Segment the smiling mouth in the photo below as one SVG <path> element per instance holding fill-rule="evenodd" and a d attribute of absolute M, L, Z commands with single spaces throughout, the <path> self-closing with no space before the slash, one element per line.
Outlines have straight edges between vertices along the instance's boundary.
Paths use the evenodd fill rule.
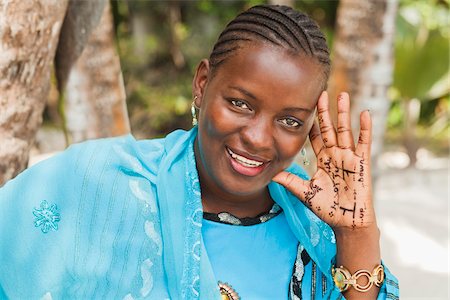
<path fill-rule="evenodd" d="M 228 148 L 227 149 L 227 150 L 231 157 L 237 161 L 237 162 L 246 167 L 251 167 L 255 168 L 263 165 L 265 163 L 258 161 L 249 159 L 243 156 L 237 154 Z"/>

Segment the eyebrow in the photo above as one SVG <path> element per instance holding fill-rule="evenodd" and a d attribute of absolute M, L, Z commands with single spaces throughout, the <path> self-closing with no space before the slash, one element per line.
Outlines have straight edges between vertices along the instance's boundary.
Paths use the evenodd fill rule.
<path fill-rule="evenodd" d="M 230 88 L 236 90 L 249 97 L 255 100 L 258 100 L 256 96 L 253 95 L 253 94 L 246 90 L 242 88 L 235 86 L 230 86 Z"/>
<path fill-rule="evenodd" d="M 314 112 L 310 109 L 297 107 L 293 107 L 291 108 L 287 108 L 283 109 L 283 111 L 295 113 L 293 112 L 304 111 L 311 113 L 312 112 Z"/>
<path fill-rule="evenodd" d="M 240 87 L 234 86 L 230 86 L 229 88 L 236 90 L 249 97 L 255 100 L 258 100 L 258 98 L 254 95 L 248 91 Z M 305 108 L 295 107 L 289 107 L 291 108 L 287 108 L 283 109 L 283 111 L 292 113 L 301 111 L 305 111 L 311 113 L 313 110 Z"/>

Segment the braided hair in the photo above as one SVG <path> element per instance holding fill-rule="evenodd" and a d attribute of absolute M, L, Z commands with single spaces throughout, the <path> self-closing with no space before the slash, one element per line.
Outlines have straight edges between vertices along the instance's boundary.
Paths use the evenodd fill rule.
<path fill-rule="evenodd" d="M 325 85 L 329 75 L 330 69 L 330 63 L 329 50 L 324 35 L 317 24 L 310 17 L 305 14 L 287 6 L 273 5 L 259 5 L 246 10 L 229 23 L 220 35 L 209 58 L 210 65 L 212 69 L 212 73 L 228 58 L 238 49 L 242 46 L 242 43 L 260 41 L 281 47 L 294 54 L 302 54 L 314 58 L 323 68 Z"/>

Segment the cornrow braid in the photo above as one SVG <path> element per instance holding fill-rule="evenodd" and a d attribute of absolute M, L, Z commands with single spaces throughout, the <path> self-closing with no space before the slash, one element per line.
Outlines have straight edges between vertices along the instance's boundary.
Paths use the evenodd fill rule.
<path fill-rule="evenodd" d="M 325 83 L 328 78 L 330 70 L 330 62 L 329 51 L 325 37 L 316 23 L 310 17 L 305 14 L 287 6 L 273 5 L 257 5 L 241 13 L 233 20 L 229 23 L 220 35 L 209 58 L 210 65 L 213 71 L 228 58 L 246 42 L 260 41 L 278 46 L 294 53 L 300 53 L 315 58 L 323 67 Z"/>

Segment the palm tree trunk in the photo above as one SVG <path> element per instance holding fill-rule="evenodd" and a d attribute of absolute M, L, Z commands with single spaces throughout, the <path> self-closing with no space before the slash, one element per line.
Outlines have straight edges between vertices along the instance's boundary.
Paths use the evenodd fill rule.
<path fill-rule="evenodd" d="M 397 0 L 362 1 L 356 0 L 341 0 L 338 8 L 336 37 L 333 47 L 333 67 L 331 75 L 329 92 L 333 100 L 341 90 L 349 92 L 352 103 L 352 122 L 354 129 L 359 127 L 359 115 L 362 110 L 369 109 L 372 117 L 373 124 L 372 160 L 376 168 L 376 161 L 382 150 L 385 128 L 390 102 L 387 95 L 387 91 L 393 80 L 393 48 L 396 12 L 398 4 Z M 374 174 L 375 179 L 378 171 L 374 168 Z"/>
<path fill-rule="evenodd" d="M 179 27 L 181 27 L 181 9 L 179 1 L 172 0 L 174 1 L 169 1 L 168 8 L 168 22 L 169 22 L 171 38 L 170 43 L 170 51 L 174 65 L 179 71 L 185 67 L 186 63 L 184 56 L 181 50 L 181 45 L 182 37 L 180 36 Z"/>
<path fill-rule="evenodd" d="M 278 5 L 284 5 L 293 7 L 294 5 L 294 0 L 269 0 L 269 4 Z"/>
<path fill-rule="evenodd" d="M 14 177 L 27 166 L 29 151 L 34 141 L 35 135 L 42 121 L 42 116 L 50 86 L 51 67 L 59 38 L 60 31 L 68 4 L 68 0 L 38 0 L 14 1 L 0 0 L 0 47 L 1 51 L 0 60 L 0 123 L 0 186 L 10 179 Z"/>
<path fill-rule="evenodd" d="M 114 38 L 113 22 L 110 5 L 107 3 L 99 24 L 94 30 L 89 38 L 82 54 L 70 70 L 66 87 L 65 110 L 68 131 L 72 142 L 78 142 L 88 139 L 122 135 L 130 132 L 130 128 L 126 106 L 126 98 L 119 58 L 115 47 Z"/>

